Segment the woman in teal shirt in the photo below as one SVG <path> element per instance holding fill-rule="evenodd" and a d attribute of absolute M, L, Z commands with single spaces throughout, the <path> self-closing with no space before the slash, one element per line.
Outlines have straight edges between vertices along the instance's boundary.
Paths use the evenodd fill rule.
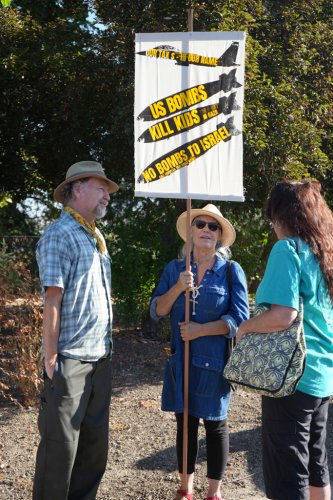
<path fill-rule="evenodd" d="M 306 363 L 304 372 L 293 395 L 280 398 L 262 396 L 263 470 L 267 497 L 276 500 L 331 500 L 330 482 L 325 444 L 329 399 L 333 391 L 333 215 L 320 192 L 320 184 L 312 181 L 295 182 L 283 181 L 273 187 L 268 198 L 266 212 L 279 241 L 275 244 L 269 257 L 265 273 L 256 295 L 256 305 L 263 304 L 270 307 L 268 311 L 241 324 L 236 335 L 238 339 L 250 332 L 266 333 L 286 329 L 296 319 L 300 295 L 304 305 L 304 327 L 306 343 Z"/>

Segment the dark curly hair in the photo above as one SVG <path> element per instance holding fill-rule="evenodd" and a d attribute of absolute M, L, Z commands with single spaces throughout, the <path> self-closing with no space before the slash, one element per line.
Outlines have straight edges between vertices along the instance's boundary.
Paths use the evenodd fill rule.
<path fill-rule="evenodd" d="M 276 184 L 271 190 L 268 197 L 266 205 L 266 214 L 268 219 L 272 222 L 277 222 L 287 229 L 294 236 L 298 236 L 308 244 L 314 254 L 319 260 L 320 266 L 327 284 L 330 296 L 333 303 L 333 214 L 323 197 L 321 193 L 321 187 L 320 183 L 316 181 L 306 180 L 299 182 L 284 180 Z"/>

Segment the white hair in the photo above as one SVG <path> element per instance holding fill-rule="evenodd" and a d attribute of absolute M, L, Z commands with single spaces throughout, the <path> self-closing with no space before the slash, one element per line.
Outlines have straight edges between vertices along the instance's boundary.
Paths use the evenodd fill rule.
<path fill-rule="evenodd" d="M 218 240 L 216 243 L 215 252 L 216 255 L 219 255 L 228 260 L 231 258 L 231 251 L 229 247 L 223 247 L 221 243 L 222 242 Z M 184 259 L 185 259 L 186 255 L 186 243 L 184 243 L 181 249 L 179 254 L 179 258 Z M 191 238 L 191 253 L 193 250 L 193 242 Z"/>

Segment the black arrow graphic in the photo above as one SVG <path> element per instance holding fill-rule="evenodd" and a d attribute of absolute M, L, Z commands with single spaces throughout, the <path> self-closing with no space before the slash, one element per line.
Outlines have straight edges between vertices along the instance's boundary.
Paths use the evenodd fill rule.
<path fill-rule="evenodd" d="M 148 143 L 155 142 L 169 138 L 194 128 L 217 116 L 222 113 L 226 115 L 241 108 L 236 101 L 236 92 L 233 92 L 227 97 L 220 98 L 218 103 L 196 108 L 192 110 L 182 113 L 161 121 L 153 125 L 143 132 L 137 141 Z"/>
<path fill-rule="evenodd" d="M 170 95 L 160 100 L 154 102 L 145 108 L 139 115 L 137 119 L 146 121 L 150 121 L 167 117 L 178 112 L 189 108 L 199 103 L 204 101 L 213 95 L 221 91 L 228 92 L 234 88 L 238 88 L 242 86 L 236 79 L 236 69 L 232 69 L 228 74 L 221 74 L 218 80 L 195 86 L 181 91 L 181 92 Z"/>
<path fill-rule="evenodd" d="M 240 134 L 233 122 L 234 118 L 230 117 L 227 122 L 218 124 L 215 131 L 209 133 L 178 147 L 157 159 L 145 168 L 137 180 L 138 183 L 149 183 L 163 178 L 188 165 L 204 154 L 213 147 L 222 142 L 230 141 L 231 137 Z"/>

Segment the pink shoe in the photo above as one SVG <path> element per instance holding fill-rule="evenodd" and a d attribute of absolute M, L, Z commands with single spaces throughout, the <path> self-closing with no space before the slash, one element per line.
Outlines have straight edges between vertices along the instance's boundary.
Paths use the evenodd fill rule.
<path fill-rule="evenodd" d="M 220 497 L 215 496 L 213 497 L 207 497 L 206 500 L 224 500 L 224 499 Z"/>
<path fill-rule="evenodd" d="M 177 490 L 176 495 L 176 499 L 174 500 L 193 500 L 193 493 L 187 493 L 183 490 Z"/>

